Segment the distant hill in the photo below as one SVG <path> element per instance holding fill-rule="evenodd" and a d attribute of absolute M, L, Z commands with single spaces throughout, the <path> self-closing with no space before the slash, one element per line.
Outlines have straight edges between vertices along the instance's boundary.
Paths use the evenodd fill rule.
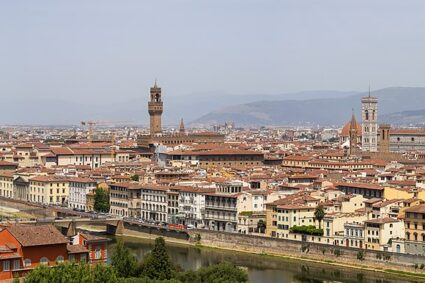
<path fill-rule="evenodd" d="M 353 107 L 359 120 L 360 120 L 361 100 L 367 93 L 360 93 L 342 97 L 296 100 L 259 101 L 229 106 L 211 112 L 193 121 L 193 125 L 200 124 L 210 124 L 223 123 L 226 121 L 233 121 L 238 125 L 251 126 L 278 125 L 340 125 L 346 122 L 350 119 Z M 370 94 L 379 98 L 379 116 L 387 120 L 387 117 L 396 117 L 387 115 L 393 113 L 407 111 L 417 111 L 425 108 L 425 87 L 393 87 L 374 91 Z"/>
<path fill-rule="evenodd" d="M 387 123 L 397 126 L 424 126 L 425 124 L 425 109 L 420 109 L 422 110 L 403 111 L 384 115 L 381 117 L 381 121 Z"/>
<path fill-rule="evenodd" d="M 116 99 L 109 99 L 92 101 L 89 97 L 82 101 L 70 98 L 63 99 L 36 97 L 29 99 L 20 99 L 11 94 L 3 93 L 0 110 L 0 126 L 7 124 L 56 125 L 78 125 L 81 120 L 120 121 L 128 121 L 132 124 L 142 124 L 147 125 L 149 119 L 147 108 L 149 93 L 147 91 L 134 98 L 126 94 L 117 94 Z M 265 94 L 234 95 L 221 91 L 201 93 L 195 93 L 176 96 L 166 88 L 162 88 L 164 105 L 163 124 L 168 125 L 178 125 L 181 118 L 188 122 L 214 110 L 222 108 L 233 104 L 248 103 L 260 100 L 279 100 L 288 99 L 299 100 L 317 98 L 348 97 L 356 92 L 324 91 L 308 91 L 275 95 Z M 58 93 L 58 97 L 63 96 Z"/>

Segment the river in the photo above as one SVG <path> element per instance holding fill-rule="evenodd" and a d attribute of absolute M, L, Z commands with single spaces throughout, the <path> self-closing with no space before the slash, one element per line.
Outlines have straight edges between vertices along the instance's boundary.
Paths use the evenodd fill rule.
<path fill-rule="evenodd" d="M 316 263 L 307 262 L 264 255 L 259 255 L 215 249 L 205 248 L 167 242 L 167 250 L 173 262 L 181 266 L 184 270 L 195 269 L 225 261 L 235 264 L 247 270 L 250 282 L 257 283 L 269 283 L 310 282 L 314 283 L 331 282 L 395 283 L 420 282 L 414 280 L 389 274 L 377 272 L 365 271 Z M 123 239 L 125 246 L 134 251 L 138 259 L 142 259 L 144 255 L 150 251 L 153 246 L 153 240 L 128 237 L 118 237 Z M 108 249 L 111 251 L 117 239 L 112 237 L 112 242 Z"/>

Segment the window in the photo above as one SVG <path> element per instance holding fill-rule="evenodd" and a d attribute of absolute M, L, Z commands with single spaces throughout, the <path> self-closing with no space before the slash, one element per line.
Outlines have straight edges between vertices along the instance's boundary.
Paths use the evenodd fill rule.
<path fill-rule="evenodd" d="M 80 262 L 86 262 L 87 259 L 86 254 L 81 254 L 80 257 Z"/>
<path fill-rule="evenodd" d="M 15 259 L 13 262 L 13 270 L 19 270 L 20 268 L 20 259 Z"/>
<path fill-rule="evenodd" d="M 96 247 L 95 252 L 95 259 L 97 260 L 101 258 L 101 251 L 100 247 Z"/>
<path fill-rule="evenodd" d="M 6 260 L 7 261 L 3 261 L 3 271 L 9 271 L 10 269 L 10 261 Z"/>
<path fill-rule="evenodd" d="M 31 265 L 32 264 L 30 259 L 25 259 L 24 262 L 24 267 L 30 267 Z"/>
<path fill-rule="evenodd" d="M 64 257 L 63 256 L 59 256 L 56 258 L 56 262 L 59 263 L 63 263 L 64 261 Z"/>
<path fill-rule="evenodd" d="M 40 264 L 48 265 L 48 259 L 46 257 L 42 257 L 40 260 Z"/>

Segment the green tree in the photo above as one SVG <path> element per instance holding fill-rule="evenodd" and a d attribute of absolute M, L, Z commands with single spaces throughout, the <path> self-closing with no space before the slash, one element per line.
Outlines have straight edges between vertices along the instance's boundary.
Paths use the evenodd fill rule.
<path fill-rule="evenodd" d="M 40 265 L 32 271 L 27 275 L 25 279 L 25 283 L 48 283 L 52 282 L 51 279 L 52 278 L 51 273 L 52 269 L 44 265 Z"/>
<path fill-rule="evenodd" d="M 243 270 L 230 263 L 224 262 L 218 264 L 207 267 L 202 268 L 195 272 L 192 271 L 181 274 L 180 280 L 185 283 L 193 283 L 214 282 L 218 283 L 223 282 L 231 283 L 248 282 L 248 278 L 247 273 Z"/>
<path fill-rule="evenodd" d="M 257 228 L 260 234 L 261 233 L 265 233 L 266 227 L 266 223 L 265 221 L 261 219 L 262 220 L 259 220 L 257 224 Z"/>
<path fill-rule="evenodd" d="M 113 249 L 111 259 L 111 265 L 114 269 L 119 277 L 123 277 L 126 278 L 131 277 L 137 275 L 137 261 L 136 257 L 132 254 L 130 250 L 124 246 L 123 240 L 118 240 L 117 244 Z"/>
<path fill-rule="evenodd" d="M 69 283 L 117 283 L 121 281 L 117 277 L 114 269 L 110 267 L 100 264 L 93 266 L 86 264 L 72 264 L 67 263 L 63 264 L 59 264 L 53 268 L 43 265 L 39 266 L 28 274 L 23 282 L 28 283 L 60 283 L 64 282 Z"/>
<path fill-rule="evenodd" d="M 174 267 L 170 259 L 165 247 L 165 240 L 161 237 L 155 238 L 155 244 L 153 249 L 150 253 L 146 255 L 140 267 L 140 272 L 142 277 L 146 277 L 152 279 L 156 279 L 161 280 L 170 279 L 174 277 L 176 272 Z"/>
<path fill-rule="evenodd" d="M 325 216 L 325 214 L 324 209 L 322 205 L 318 205 L 315 210 L 314 214 L 314 218 L 318 221 L 319 221 L 319 229 L 321 229 L 321 222 Z"/>
<path fill-rule="evenodd" d="M 109 195 L 107 191 L 100 188 L 96 188 L 94 198 L 94 210 L 100 212 L 109 212 L 110 206 L 109 199 Z"/>
<path fill-rule="evenodd" d="M 140 178 L 139 175 L 136 174 L 131 176 L 131 180 L 134 181 L 138 182 Z"/>

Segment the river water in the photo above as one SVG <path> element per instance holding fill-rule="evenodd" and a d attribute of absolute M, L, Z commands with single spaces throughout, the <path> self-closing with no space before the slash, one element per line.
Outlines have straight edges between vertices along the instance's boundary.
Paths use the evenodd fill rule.
<path fill-rule="evenodd" d="M 191 269 L 195 269 L 225 261 L 233 263 L 247 270 L 250 282 L 259 283 L 269 283 L 310 282 L 314 283 L 331 282 L 353 282 L 394 283 L 421 282 L 387 274 L 333 266 L 328 265 L 281 258 L 263 255 L 258 255 L 231 251 L 184 245 L 167 242 L 167 250 L 174 263 L 176 263 L 186 270 Z M 140 259 L 153 248 L 153 240 L 128 237 L 120 237 L 128 248 L 132 250 L 136 255 Z M 111 250 L 115 244 L 116 238 L 112 238 L 112 242 L 108 249 Z"/>

